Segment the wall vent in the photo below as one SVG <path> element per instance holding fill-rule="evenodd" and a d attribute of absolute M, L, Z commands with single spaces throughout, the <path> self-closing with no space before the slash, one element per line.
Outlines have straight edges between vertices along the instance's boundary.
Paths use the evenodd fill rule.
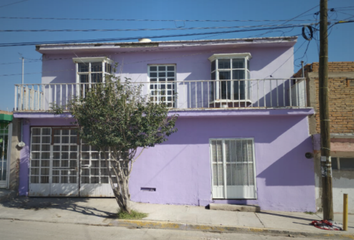
<path fill-rule="evenodd" d="M 146 187 L 141 187 L 141 191 L 151 191 L 149 192 L 153 191 L 156 191 L 156 188 Z"/>

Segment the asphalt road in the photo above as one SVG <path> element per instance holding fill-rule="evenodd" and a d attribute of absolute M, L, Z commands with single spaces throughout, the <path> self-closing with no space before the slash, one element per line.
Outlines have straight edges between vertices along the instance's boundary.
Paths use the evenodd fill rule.
<path fill-rule="evenodd" d="M 167 230 L 149 229 L 131 229 L 120 227 L 92 226 L 85 225 L 58 223 L 50 223 L 30 221 L 6 220 L 0 220 L 0 240 L 19 240 L 23 239 L 30 240 L 40 240 L 44 239 L 57 240 L 68 240 L 72 239 L 79 240 L 83 239 L 88 240 L 123 239 L 146 239 L 191 240 L 225 240 L 229 239 L 246 240 L 267 240 L 296 239 L 301 239 L 284 236 L 268 236 L 256 234 L 218 233 L 214 233 L 198 231 Z"/>

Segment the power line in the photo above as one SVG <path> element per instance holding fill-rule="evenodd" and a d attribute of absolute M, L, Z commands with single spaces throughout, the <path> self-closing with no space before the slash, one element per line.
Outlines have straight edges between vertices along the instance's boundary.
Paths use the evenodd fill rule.
<path fill-rule="evenodd" d="M 17 2 L 11 3 L 4 5 L 0 6 L 0 8 L 8 6 L 19 3 L 27 1 L 28 0 L 21 0 L 23 1 L 19 1 Z"/>
<path fill-rule="evenodd" d="M 175 59 L 175 57 L 168 56 L 166 57 L 153 58 L 141 60 L 136 60 L 128 62 L 119 63 L 119 66 L 132 65 L 138 64 L 141 63 L 146 63 L 159 61 L 170 60 Z M 47 74 L 54 73 L 62 72 L 75 71 L 75 69 L 73 68 L 66 68 L 68 69 L 63 69 L 38 72 L 33 72 L 25 73 L 25 75 Z M 192 56 L 204 54 L 208 52 L 213 53 L 216 51 L 214 50 L 206 50 L 208 51 L 204 51 L 189 53 L 182 54 L 177 57 L 190 57 Z M 47 61 L 72 59 L 73 57 L 72 55 L 71 57 L 51 58 L 43 58 L 42 60 L 43 62 Z M 120 55 L 126 53 L 132 53 L 129 51 L 124 51 L 122 52 L 115 53 L 111 53 L 106 57 L 112 58 L 113 56 L 111 55 Z M 0 77 L 18 76 L 22 74 L 20 73 L 14 73 L 12 74 L 6 74 L 0 75 Z M 168 47 L 165 49 L 171 50 L 180 49 L 177 47 Z M 102 56 L 102 54 L 99 54 L 95 55 L 89 55 L 92 57 L 97 57 Z M 75 57 L 80 57 L 78 55 L 74 53 Z M 42 59 L 36 59 L 39 61 Z"/>
<path fill-rule="evenodd" d="M 42 61 L 42 62 L 49 61 L 59 61 L 61 60 L 72 59 L 73 57 L 74 56 L 66 57 L 48 58 L 48 54 L 47 57 L 42 58 L 42 57 L 39 59 L 34 59 L 26 58 L 26 60 L 30 60 L 31 61 L 26 61 L 27 63 L 31 62 L 35 62 Z M 131 51 L 121 51 L 117 52 L 112 52 L 107 55 L 107 57 L 111 57 L 113 55 L 119 55 L 127 53 L 131 53 Z M 150 59 L 144 60 L 144 62 L 149 61 L 153 61 L 169 59 L 170 58 L 160 58 L 156 59 Z M 0 65 L 14 64 L 18 64 L 21 62 L 8 62 L 10 63 L 3 62 L 5 63 L 0 63 Z M 164 47 L 164 49 L 173 50 L 179 49 L 179 47 Z M 92 54 L 89 56 L 94 57 L 102 57 L 103 54 L 96 54 L 92 55 Z M 221 43 L 225 43 L 229 41 L 226 40 L 224 41 L 222 40 L 217 42 Z M 187 56 L 194 55 L 196 54 L 186 54 L 181 56 Z M 208 43 L 202 43 L 201 41 L 200 45 L 206 44 Z M 81 56 L 76 55 L 76 52 L 75 55 L 76 57 L 80 57 Z M 301 34 L 297 35 L 293 35 L 296 36 L 300 36 Z M 139 61 L 137 62 L 141 62 L 143 61 Z M 214 51 L 209 51 L 212 52 Z"/>
<path fill-rule="evenodd" d="M 315 7 L 316 9 L 319 5 L 319 4 L 306 11 L 290 19 L 285 21 L 283 24 L 285 24 L 289 22 L 294 20 L 295 19 L 308 12 L 314 9 Z"/>
<path fill-rule="evenodd" d="M 286 21 L 279 26 L 285 26 L 285 24 L 291 21 L 295 21 L 295 19 L 308 12 L 312 10 L 318 6 L 320 5 L 315 5 L 317 6 L 310 8 L 312 9 L 307 10 L 304 12 L 290 19 L 286 20 L 283 21 Z M 258 35 L 261 35 L 259 36 L 265 35 L 276 31 L 272 30 L 271 30 L 266 32 Z M 283 33 L 284 35 L 284 30 Z M 292 31 L 291 29 L 290 31 Z"/>
<path fill-rule="evenodd" d="M 280 65 L 277 69 L 273 71 L 270 75 L 271 76 L 277 71 L 287 62 L 294 56 L 297 51 L 299 51 L 306 41 L 304 41 L 297 50 L 293 52 L 293 54 Z"/>
<path fill-rule="evenodd" d="M 176 20 L 168 19 L 170 20 L 154 19 L 116 19 L 112 18 L 108 19 L 104 18 L 57 18 L 51 17 L 53 18 L 39 17 L 10 17 L 2 16 L 0 19 L 15 19 L 36 20 L 60 20 L 81 21 L 125 21 L 132 22 L 136 21 L 153 22 L 278 22 L 289 21 L 287 20 L 190 20 L 184 19 L 186 20 Z M 293 20 L 296 21 L 311 21 L 311 19 L 306 19 L 304 20 Z"/>
<path fill-rule="evenodd" d="M 339 7 L 333 8 L 337 10 L 338 9 L 348 10 L 349 9 L 354 9 L 354 6 L 348 6 L 344 7 Z"/>
<path fill-rule="evenodd" d="M 193 33 L 186 34 L 166 35 L 154 36 L 150 36 L 136 37 L 138 36 L 131 37 L 117 38 L 95 39 L 75 40 L 53 41 L 30 42 L 8 43 L 0 43 L 0 47 L 21 46 L 35 45 L 44 44 L 56 44 L 61 43 L 59 44 L 72 43 L 80 43 L 101 42 L 105 42 L 120 41 L 131 40 L 139 38 L 151 38 L 149 39 L 162 38 L 180 37 L 193 36 L 202 35 L 219 34 L 232 33 L 241 32 L 258 31 L 271 30 L 282 29 L 298 27 L 303 27 L 303 24 L 298 24 L 300 25 L 282 26 L 273 27 L 265 28 L 259 28 L 249 29 L 235 30 L 216 32 Z"/>
<path fill-rule="evenodd" d="M 294 25 L 286 25 L 280 24 L 282 25 L 262 25 L 244 26 L 240 26 L 218 27 L 201 27 L 179 28 L 153 28 L 131 29 L 50 29 L 28 30 L 23 29 L 19 30 L 0 30 L 0 32 L 93 32 L 97 31 L 100 32 L 121 31 L 156 31 L 183 30 L 197 30 L 218 29 L 223 29 L 244 28 L 251 28 L 258 27 L 256 28 L 265 27 L 276 27 L 281 26 L 298 27 L 299 25 L 300 24 Z M 317 21 L 316 23 L 312 23 L 302 24 L 303 25 L 314 25 L 319 23 Z"/>
<path fill-rule="evenodd" d="M 20 60 L 19 62 L 6 62 L 0 63 L 0 65 L 6 65 L 17 64 L 21 64 Z M 26 63 L 32 63 L 37 62 L 42 60 L 40 59 L 32 59 L 34 60 L 26 61 Z"/>

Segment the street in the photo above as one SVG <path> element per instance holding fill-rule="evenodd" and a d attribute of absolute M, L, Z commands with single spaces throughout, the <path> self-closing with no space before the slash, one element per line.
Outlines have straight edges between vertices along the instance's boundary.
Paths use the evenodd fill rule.
<path fill-rule="evenodd" d="M 120 227 L 94 226 L 76 224 L 54 223 L 48 223 L 32 221 L 4 220 L 0 219 L 0 239 L 5 240 L 19 240 L 23 239 L 30 240 L 48 239 L 57 240 L 68 240 L 72 239 L 79 240 L 83 239 L 87 240 L 96 239 L 94 240 L 115 239 L 159 239 L 184 240 L 188 239 L 209 240 L 225 240 L 229 239 L 248 240 L 252 239 L 259 240 L 281 240 L 279 239 L 289 238 L 285 236 L 268 236 L 256 234 L 221 233 L 214 233 L 198 231 L 167 230 L 147 229 L 131 229 Z M 301 239 L 291 237 L 288 239 Z"/>

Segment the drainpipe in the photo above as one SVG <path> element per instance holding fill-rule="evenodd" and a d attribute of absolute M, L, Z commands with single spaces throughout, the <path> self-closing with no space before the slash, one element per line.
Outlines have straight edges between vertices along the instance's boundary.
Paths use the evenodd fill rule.
<path fill-rule="evenodd" d="M 304 68 L 304 61 L 301 61 L 302 73 L 302 77 L 304 78 L 305 77 Z"/>

